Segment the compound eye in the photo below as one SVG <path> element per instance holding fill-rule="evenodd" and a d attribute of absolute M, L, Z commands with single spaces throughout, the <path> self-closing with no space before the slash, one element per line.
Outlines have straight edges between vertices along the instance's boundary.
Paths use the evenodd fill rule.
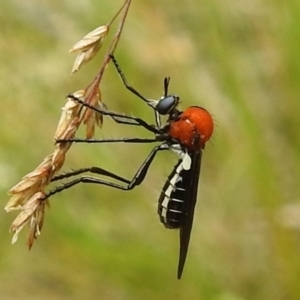
<path fill-rule="evenodd" d="M 156 106 L 156 110 L 159 114 L 164 115 L 169 114 L 175 109 L 179 102 L 179 97 L 174 95 L 170 95 L 161 99 Z"/>

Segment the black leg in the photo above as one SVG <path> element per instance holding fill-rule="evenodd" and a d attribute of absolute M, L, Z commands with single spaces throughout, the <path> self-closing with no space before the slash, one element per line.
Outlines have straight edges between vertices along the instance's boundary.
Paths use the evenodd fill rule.
<path fill-rule="evenodd" d="M 129 85 L 127 80 L 125 76 L 117 62 L 117 61 L 113 55 L 109 55 L 120 77 L 125 87 L 135 95 L 147 103 L 152 102 L 146 98 L 139 93 L 136 89 Z"/>
<path fill-rule="evenodd" d="M 157 128 L 160 128 L 161 124 L 160 116 L 156 109 L 156 106 L 158 102 L 157 100 L 148 99 L 139 93 L 136 89 L 129 85 L 127 80 L 118 63 L 114 56 L 110 54 L 110 57 L 125 87 L 135 95 L 141 99 L 149 105 L 155 112 L 155 117 Z M 168 87 L 170 79 L 169 77 L 164 79 L 164 90 L 165 98 L 168 92 Z"/>
<path fill-rule="evenodd" d="M 56 176 L 51 179 L 51 183 L 52 182 L 79 175 L 83 173 L 88 173 L 88 172 L 96 174 L 100 174 L 120 181 L 129 184 L 130 182 L 130 181 L 119 176 L 115 174 L 105 170 L 101 168 L 95 167 L 91 167 L 89 168 L 84 168 L 72 171 L 62 174 Z"/>
<path fill-rule="evenodd" d="M 148 124 L 148 123 L 138 117 L 130 116 L 118 113 L 107 110 L 103 110 L 96 107 L 85 102 L 71 94 L 67 96 L 67 97 L 79 103 L 83 106 L 87 107 L 94 111 L 103 115 L 107 115 L 112 117 L 116 122 L 124 124 L 134 125 L 143 127 L 149 131 L 155 133 L 159 133 L 159 130 L 153 126 Z M 120 118 L 117 122 L 116 118 Z M 129 121 L 127 123 L 126 119 L 127 120 Z"/>
<path fill-rule="evenodd" d="M 131 143 L 151 143 L 160 141 L 156 138 L 152 139 L 148 139 L 136 138 L 124 137 L 126 138 L 106 139 L 90 139 L 80 138 L 64 139 L 60 139 L 56 140 L 56 143 L 65 143 L 69 142 L 82 143 L 114 143 L 118 142 Z"/>
<path fill-rule="evenodd" d="M 141 124 L 137 123 L 135 120 L 131 121 L 128 119 L 123 120 L 120 118 L 113 116 L 110 117 L 115 121 L 115 122 L 119 124 L 132 125 L 137 126 L 141 126 Z"/>
<path fill-rule="evenodd" d="M 114 188 L 122 190 L 131 190 L 136 186 L 142 183 L 153 160 L 158 152 L 164 150 L 170 149 L 167 143 L 163 143 L 153 148 L 153 149 L 136 173 L 131 181 L 130 181 L 99 167 L 95 167 L 74 171 L 57 176 L 51 180 L 54 181 L 78 175 L 85 172 L 86 170 L 93 173 L 106 176 L 118 180 L 122 182 L 127 183 L 127 185 L 123 185 L 105 180 L 100 178 L 87 176 L 83 176 L 57 187 L 45 194 L 45 196 L 40 200 L 44 200 L 60 192 L 80 183 L 89 183 L 105 185 Z"/>

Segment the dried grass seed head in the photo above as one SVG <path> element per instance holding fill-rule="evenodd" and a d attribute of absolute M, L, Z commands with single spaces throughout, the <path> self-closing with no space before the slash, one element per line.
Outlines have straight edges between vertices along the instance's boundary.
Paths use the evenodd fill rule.
<path fill-rule="evenodd" d="M 97 53 L 101 47 L 103 42 L 109 31 L 109 26 L 104 25 L 97 28 L 86 35 L 69 50 L 70 54 L 72 52 L 79 51 L 79 53 L 76 58 L 71 72 L 72 74 L 78 71 L 83 64 L 86 63 L 92 59 Z"/>
<path fill-rule="evenodd" d="M 30 225 L 30 229 L 28 243 L 29 248 L 31 248 L 33 241 L 40 233 L 41 229 L 43 225 L 45 210 L 45 206 L 50 204 L 47 200 L 40 200 L 44 195 L 44 193 L 39 192 L 29 199 L 22 208 L 21 212 L 16 218 L 13 222 L 10 228 L 10 232 L 15 233 L 12 239 L 12 243 L 16 242 L 18 238 L 18 235 L 27 223 Z"/>

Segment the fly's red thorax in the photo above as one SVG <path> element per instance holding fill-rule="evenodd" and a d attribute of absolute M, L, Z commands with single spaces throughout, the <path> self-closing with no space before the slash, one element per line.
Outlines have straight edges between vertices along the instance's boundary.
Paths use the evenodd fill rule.
<path fill-rule="evenodd" d="M 180 141 L 180 143 L 186 147 L 191 150 L 204 149 L 206 143 L 210 138 L 213 132 L 214 126 L 213 120 L 211 116 L 208 111 L 203 108 L 195 106 L 192 106 L 187 109 L 180 115 L 179 119 L 170 123 L 169 132 L 168 132 L 171 137 Z"/>

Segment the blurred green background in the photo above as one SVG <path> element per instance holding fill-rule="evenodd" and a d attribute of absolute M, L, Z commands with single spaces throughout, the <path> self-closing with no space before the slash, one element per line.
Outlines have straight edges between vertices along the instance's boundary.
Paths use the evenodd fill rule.
<path fill-rule="evenodd" d="M 99 186 L 81 185 L 51 198 L 51 209 L 47 211 L 43 231 L 30 252 L 26 248 L 26 229 L 21 233 L 18 243 L 12 246 L 8 229 L 16 214 L 1 212 L 0 299 L 134 299 L 277 300 L 300 299 L 300 167 L 300 83 L 300 0 L 279 1 L 271 0 L 242 1 L 190 0 L 183 1 L 151 0 L 133 1 L 116 56 L 129 81 L 148 98 L 161 97 L 163 76 L 172 76 L 170 92 L 180 95 L 182 108 L 192 105 L 202 105 L 213 114 L 216 125 L 214 136 L 204 152 L 198 201 L 188 258 L 182 280 L 176 280 L 178 252 L 178 232 L 164 229 L 158 219 L 156 208 L 159 192 L 176 159 L 174 154 L 162 153 L 157 157 L 144 183 L 130 193 Z M 1 0 L 0 19 L 0 55 L 1 127 L 0 185 L 3 208 L 8 200 L 6 192 L 26 174 L 34 169 L 53 149 L 53 137 L 66 95 L 84 87 L 91 81 L 100 65 L 104 52 L 74 76 L 69 75 L 75 55 L 68 54 L 68 49 L 87 32 L 109 21 L 124 1 L 93 0 L 77 1 Z M 98 165 L 130 179 L 151 149 L 151 145 L 73 145 L 63 170 Z M 124 88 L 111 65 L 102 82 L 103 99 L 110 109 L 139 116 L 153 123 L 152 111 Z M 143 130 L 119 125 L 106 118 L 103 128 L 96 133 L 96 137 L 151 136 Z"/>

